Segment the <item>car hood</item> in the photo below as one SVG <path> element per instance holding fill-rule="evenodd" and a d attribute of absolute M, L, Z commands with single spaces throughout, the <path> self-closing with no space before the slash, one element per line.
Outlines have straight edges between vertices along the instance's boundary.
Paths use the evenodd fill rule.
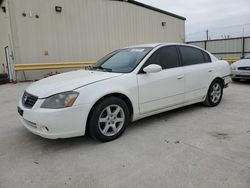
<path fill-rule="evenodd" d="M 32 84 L 26 89 L 27 92 L 40 98 L 45 98 L 52 95 L 63 92 L 67 91 L 71 91 L 78 88 L 104 80 L 113 78 L 122 75 L 121 73 L 114 73 L 97 71 L 83 70 L 77 70 L 79 71 L 74 71 L 60 74 L 43 79 Z"/>
<path fill-rule="evenodd" d="M 250 66 L 250 59 L 242 59 L 232 64 L 235 65 L 237 67 L 246 66 Z"/>

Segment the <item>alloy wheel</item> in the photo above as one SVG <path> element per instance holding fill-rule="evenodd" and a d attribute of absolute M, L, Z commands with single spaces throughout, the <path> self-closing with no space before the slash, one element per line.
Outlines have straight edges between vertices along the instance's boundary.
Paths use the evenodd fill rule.
<path fill-rule="evenodd" d="M 220 100 L 222 92 L 222 89 L 220 84 L 216 82 L 213 86 L 210 94 L 211 101 L 214 103 L 216 103 Z"/>
<path fill-rule="evenodd" d="M 98 127 L 101 133 L 106 136 L 113 136 L 117 134 L 122 128 L 124 124 L 125 120 L 125 114 L 123 109 L 118 105 L 109 105 L 102 111 L 100 117 L 99 115 L 98 123 Z"/>

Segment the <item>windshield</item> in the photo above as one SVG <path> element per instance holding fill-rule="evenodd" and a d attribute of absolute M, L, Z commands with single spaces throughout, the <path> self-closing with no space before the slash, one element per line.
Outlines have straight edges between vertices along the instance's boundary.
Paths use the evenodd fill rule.
<path fill-rule="evenodd" d="M 115 51 L 111 53 L 104 57 L 100 60 L 92 67 L 89 69 L 94 70 L 95 70 L 111 72 L 124 73 L 128 73 L 132 71 L 142 60 L 152 49 L 153 48 L 145 48 L 141 47 L 143 48 L 129 48 Z"/>

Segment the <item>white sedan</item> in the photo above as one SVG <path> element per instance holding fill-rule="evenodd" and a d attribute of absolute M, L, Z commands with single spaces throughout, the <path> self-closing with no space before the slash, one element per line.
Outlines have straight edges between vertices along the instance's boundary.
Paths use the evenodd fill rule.
<path fill-rule="evenodd" d="M 240 81 L 242 79 L 246 80 L 250 80 L 250 55 L 247 56 L 236 62 L 231 65 L 232 71 L 232 80 L 235 81 Z"/>
<path fill-rule="evenodd" d="M 227 87 L 230 80 L 231 69 L 227 62 L 219 60 L 208 52 L 193 46 L 181 44 L 150 44 L 146 45 L 135 46 L 117 50 L 109 54 L 100 60 L 93 66 L 85 70 L 81 70 L 69 72 L 43 79 L 30 85 L 26 90 L 20 100 L 18 107 L 20 118 L 24 126 L 31 132 L 40 136 L 51 139 L 72 137 L 85 135 L 86 132 L 92 137 L 101 141 L 109 141 L 118 138 L 125 130 L 129 123 L 142 118 L 173 109 L 196 103 L 202 102 L 208 106 L 215 106 L 219 104 L 222 98 L 223 92 L 223 88 Z"/>

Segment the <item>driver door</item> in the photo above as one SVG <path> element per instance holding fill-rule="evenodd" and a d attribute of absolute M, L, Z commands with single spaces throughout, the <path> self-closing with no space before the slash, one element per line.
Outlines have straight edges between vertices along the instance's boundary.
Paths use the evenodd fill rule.
<path fill-rule="evenodd" d="M 144 114 L 153 112 L 159 110 L 161 110 L 165 108 L 183 104 L 184 100 L 184 91 L 185 85 L 184 87 L 185 82 L 184 71 L 182 66 L 180 66 L 179 57 L 177 51 L 176 46 L 167 46 L 159 49 L 153 54 L 143 66 L 142 69 L 151 64 L 156 64 L 161 66 L 163 70 L 159 72 L 153 73 L 145 73 L 141 70 L 137 76 L 138 85 L 139 93 L 139 102 L 140 114 Z"/>

